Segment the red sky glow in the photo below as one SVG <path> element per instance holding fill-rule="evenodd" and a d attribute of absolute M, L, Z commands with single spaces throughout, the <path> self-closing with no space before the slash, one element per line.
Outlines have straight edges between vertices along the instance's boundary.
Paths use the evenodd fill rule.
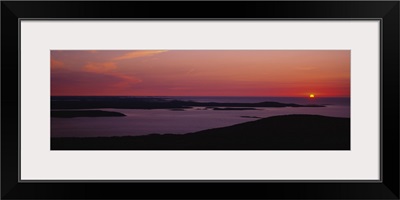
<path fill-rule="evenodd" d="M 317 97 L 350 97 L 350 50 L 344 50 L 133 50 L 51 50 L 51 96 L 58 96 L 274 96 L 305 97 L 312 93 Z"/>

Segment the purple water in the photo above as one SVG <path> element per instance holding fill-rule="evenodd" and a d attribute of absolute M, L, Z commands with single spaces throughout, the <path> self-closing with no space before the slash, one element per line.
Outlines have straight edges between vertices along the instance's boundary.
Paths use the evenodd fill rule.
<path fill-rule="evenodd" d="M 182 100 L 190 100 L 200 102 L 221 102 L 252 103 L 267 101 L 274 101 L 284 103 L 309 104 L 323 104 L 327 107 L 302 107 L 294 108 L 290 107 L 278 108 L 258 108 L 258 110 L 232 110 L 226 111 L 206 109 L 202 107 L 197 107 L 180 111 L 173 111 L 169 109 L 153 109 L 149 110 L 141 109 L 97 109 L 95 110 L 115 111 L 128 115 L 125 117 L 99 117 L 93 118 L 89 117 L 69 118 L 51 118 L 51 137 L 87 137 L 110 136 L 130 136 L 143 135 L 155 133 L 165 134 L 166 133 L 181 134 L 214 128 L 223 127 L 245 122 L 257 120 L 259 118 L 249 118 L 249 116 L 262 118 L 271 116 L 293 114 L 315 114 L 327 116 L 342 117 L 350 117 L 350 98 L 316 98 L 311 100 L 307 98 L 273 97 L 164 97 L 168 98 Z"/>

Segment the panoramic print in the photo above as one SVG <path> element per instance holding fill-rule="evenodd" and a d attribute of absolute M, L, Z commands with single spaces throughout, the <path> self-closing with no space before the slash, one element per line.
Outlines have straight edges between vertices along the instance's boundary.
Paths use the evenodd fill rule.
<path fill-rule="evenodd" d="M 51 150 L 350 150 L 350 50 L 159 50 L 52 50 L 50 63 L 51 69 L 51 138 Z"/>

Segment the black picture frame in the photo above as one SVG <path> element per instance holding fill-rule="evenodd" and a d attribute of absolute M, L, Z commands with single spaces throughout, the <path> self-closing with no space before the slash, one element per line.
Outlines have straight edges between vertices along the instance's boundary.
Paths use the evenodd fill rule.
<path fill-rule="evenodd" d="M 1 153 L 1 199 L 8 199 L 193 199 L 334 199 L 399 199 L 399 58 L 399 1 L 255 1 L 251 2 L 231 1 L 174 2 L 156 1 L 141 2 L 137 1 L 62 1 L 58 2 L 46 1 L 1 1 L 1 70 L 2 88 Z M 381 91 L 381 123 L 382 139 L 381 170 L 382 177 L 381 181 L 375 182 L 362 181 L 354 182 L 230 182 L 193 181 L 177 182 L 80 182 L 76 181 L 62 182 L 19 182 L 19 141 L 18 134 L 20 130 L 19 123 L 20 116 L 19 71 L 19 23 L 21 18 L 28 19 L 162 19 L 194 20 L 233 19 L 333 19 L 341 20 L 354 19 L 381 19 L 381 76 L 382 80 Z"/>

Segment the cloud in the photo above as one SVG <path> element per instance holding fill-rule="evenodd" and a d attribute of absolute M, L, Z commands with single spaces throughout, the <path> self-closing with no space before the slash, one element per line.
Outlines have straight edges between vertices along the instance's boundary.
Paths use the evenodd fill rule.
<path fill-rule="evenodd" d="M 51 69 L 59 69 L 64 67 L 64 63 L 61 61 L 53 59 L 51 59 Z"/>
<path fill-rule="evenodd" d="M 109 75 L 119 78 L 120 81 L 119 82 L 114 84 L 115 87 L 126 88 L 136 85 L 136 84 L 141 82 L 143 81 L 135 77 L 126 75 L 125 74 L 117 73 L 113 73 Z"/>
<path fill-rule="evenodd" d="M 83 68 L 84 71 L 88 72 L 101 73 L 105 73 L 116 69 L 117 68 L 116 64 L 112 62 L 108 62 L 100 63 L 88 62 Z"/>
<path fill-rule="evenodd" d="M 133 51 L 129 53 L 124 54 L 124 55 L 113 58 L 113 60 L 119 60 L 132 59 L 141 57 L 150 56 L 165 52 L 165 50 L 144 50 L 142 51 Z"/>
<path fill-rule="evenodd" d="M 117 78 L 119 81 L 113 85 L 119 87 L 127 86 L 141 82 L 141 80 L 135 77 L 131 76 L 121 73 L 114 71 L 118 68 L 117 65 L 113 62 L 107 62 L 99 63 L 89 62 L 91 63 L 87 63 L 83 68 L 83 71 L 98 74 L 105 75 Z"/>

